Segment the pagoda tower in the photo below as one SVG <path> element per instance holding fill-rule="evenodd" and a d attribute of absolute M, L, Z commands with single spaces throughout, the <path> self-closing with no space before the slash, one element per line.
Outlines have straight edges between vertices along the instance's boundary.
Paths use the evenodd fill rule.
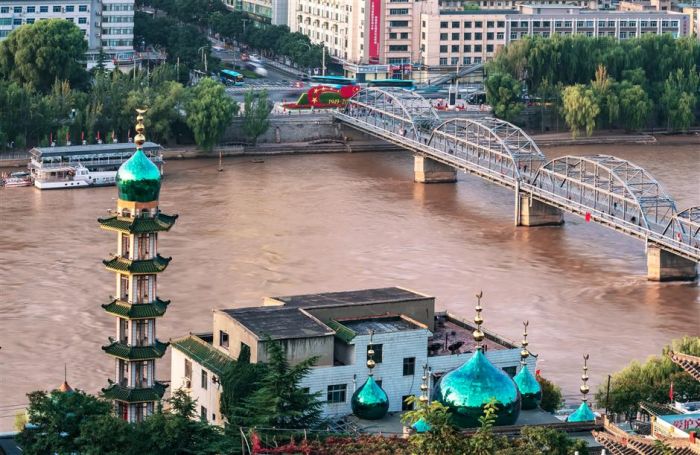
<path fill-rule="evenodd" d="M 171 259 L 162 257 L 158 252 L 158 232 L 171 230 L 178 215 L 166 215 L 160 212 L 158 205 L 161 177 L 160 169 L 144 154 L 142 147 L 145 141 L 143 118 L 144 110 L 138 110 L 135 141 L 136 151 L 132 157 L 121 165 L 116 176 L 118 194 L 117 209 L 110 218 L 97 219 L 102 229 L 117 232 L 117 252 L 111 259 L 103 261 L 107 269 L 115 273 L 116 281 L 116 293 L 112 301 L 102 306 L 110 314 L 116 317 L 115 337 L 110 337 L 108 345 L 101 348 L 115 359 L 115 380 L 109 380 L 109 385 L 102 390 L 104 397 L 114 402 L 116 415 L 130 422 L 138 422 L 154 412 L 157 403 L 162 399 L 166 386 L 156 380 L 156 361 L 164 355 L 169 345 L 156 339 L 156 320 L 165 314 L 169 301 L 161 300 L 157 295 L 157 275 L 165 270 Z"/>

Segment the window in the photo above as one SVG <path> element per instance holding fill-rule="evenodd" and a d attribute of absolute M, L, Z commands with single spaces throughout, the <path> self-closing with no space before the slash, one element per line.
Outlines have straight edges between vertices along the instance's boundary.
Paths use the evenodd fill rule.
<path fill-rule="evenodd" d="M 381 344 L 376 344 L 372 345 L 368 345 L 367 349 L 369 352 L 370 346 L 374 351 L 373 359 L 378 365 L 378 363 L 382 363 L 383 345 Z M 369 354 L 366 359 L 369 360 Z"/>
<path fill-rule="evenodd" d="M 492 32 L 488 32 L 487 35 L 487 40 L 493 40 L 494 38 L 494 33 Z"/>
<path fill-rule="evenodd" d="M 440 33 L 440 40 L 446 41 L 447 39 L 448 41 L 448 33 Z"/>
<path fill-rule="evenodd" d="M 327 403 L 342 403 L 346 402 L 347 384 L 339 384 L 335 385 L 329 385 L 327 388 Z"/>
<path fill-rule="evenodd" d="M 472 28 L 472 22 L 468 21 L 465 21 L 464 24 L 464 28 Z"/>
<path fill-rule="evenodd" d="M 452 28 L 459 28 L 460 26 L 460 22 L 456 21 L 453 21 L 451 25 L 452 25 Z"/>
<path fill-rule="evenodd" d="M 134 324 L 135 335 L 136 339 L 134 344 L 137 346 L 145 346 L 150 344 L 149 340 L 148 331 L 148 320 L 136 320 L 131 322 Z"/>
<path fill-rule="evenodd" d="M 142 304 L 151 302 L 150 295 L 150 281 L 148 275 L 136 275 L 136 282 L 137 290 L 136 303 Z"/>
<path fill-rule="evenodd" d="M 504 38 L 504 33 L 502 32 L 498 32 L 496 35 L 497 40 L 503 40 Z"/>
<path fill-rule="evenodd" d="M 471 45 L 464 45 L 463 47 L 463 51 L 466 52 L 471 52 Z"/>
<path fill-rule="evenodd" d="M 36 7 L 34 6 L 27 6 L 26 11 L 28 13 L 35 13 L 36 11 Z"/>
<path fill-rule="evenodd" d="M 60 13 L 61 11 L 61 6 L 59 5 L 54 5 L 52 8 L 52 12 L 56 13 Z"/>
<path fill-rule="evenodd" d="M 475 24 L 475 28 L 482 28 L 483 26 L 483 22 L 481 21 L 476 21 Z"/>
<path fill-rule="evenodd" d="M 40 6 L 40 13 L 47 13 L 48 11 L 48 6 L 46 5 L 44 6 Z"/>
<path fill-rule="evenodd" d="M 78 18 L 78 24 L 86 24 L 87 22 L 87 18 L 83 17 L 79 17 L 81 18 Z"/>
<path fill-rule="evenodd" d="M 389 24 L 390 26 L 395 27 L 408 27 L 408 21 L 390 21 Z"/>
<path fill-rule="evenodd" d="M 471 40 L 472 36 L 472 34 L 470 33 L 465 33 L 463 34 L 464 40 Z"/>
<path fill-rule="evenodd" d="M 9 7 L 0 7 L 0 13 L 6 14 L 9 13 Z"/>
<path fill-rule="evenodd" d="M 474 39 L 477 40 L 482 40 L 483 38 L 483 34 L 480 32 L 478 32 L 474 34 Z"/>
<path fill-rule="evenodd" d="M 13 19 L 13 25 L 21 25 L 22 23 L 22 19 L 16 18 L 17 19 Z"/>
<path fill-rule="evenodd" d="M 474 52 L 482 52 L 482 45 L 475 45 L 474 48 Z M 475 63 L 479 63 L 477 62 L 475 61 Z"/>
<path fill-rule="evenodd" d="M 448 46 L 446 45 L 440 45 L 440 47 L 439 49 L 441 53 L 444 53 L 448 51 Z"/>
<path fill-rule="evenodd" d="M 148 361 L 143 361 L 141 362 L 137 362 L 133 363 L 135 371 L 134 370 L 135 376 L 135 386 L 138 388 L 145 388 L 149 387 L 148 370 Z"/>
<path fill-rule="evenodd" d="M 87 12 L 87 5 L 79 5 L 78 10 L 80 12 Z"/>
<path fill-rule="evenodd" d="M 494 21 L 487 21 L 487 28 L 494 28 Z"/>
<path fill-rule="evenodd" d="M 220 330 L 219 333 L 219 344 L 221 347 L 228 348 L 229 346 L 229 335 L 227 332 Z"/>
<path fill-rule="evenodd" d="M 451 57 L 451 65 L 457 65 L 459 60 L 459 58 L 457 57 Z"/>
<path fill-rule="evenodd" d="M 501 28 L 505 27 L 505 22 L 503 21 L 498 21 L 497 23 L 497 27 Z"/>
<path fill-rule="evenodd" d="M 389 45 L 389 51 L 399 52 L 403 52 L 408 51 L 408 46 L 406 45 Z"/>
<path fill-rule="evenodd" d="M 389 12 L 390 15 L 403 15 L 408 14 L 409 10 L 407 9 L 402 8 L 400 9 L 390 9 Z"/>
<path fill-rule="evenodd" d="M 201 374 L 201 388 L 205 390 L 207 390 L 208 386 L 208 375 L 206 370 L 202 369 Z"/>
<path fill-rule="evenodd" d="M 13 8 L 13 12 L 16 13 L 22 13 L 22 7 L 20 6 L 16 6 Z"/>
<path fill-rule="evenodd" d="M 403 359 L 403 374 L 404 376 L 413 375 L 415 374 L 415 357 L 408 357 Z"/>
<path fill-rule="evenodd" d="M 207 422 L 207 418 L 208 412 L 207 408 L 203 406 L 201 406 L 200 411 L 200 420 L 203 422 Z"/>
<path fill-rule="evenodd" d="M 405 395 L 403 396 L 402 397 L 402 411 L 407 411 L 412 410 L 414 409 L 414 405 L 411 403 L 412 404 L 407 403 L 407 399 L 413 396 L 414 395 Z"/>
<path fill-rule="evenodd" d="M 487 44 L 486 47 L 486 52 L 490 52 L 489 53 L 493 52 L 494 48 L 495 47 L 491 44 Z"/>
<path fill-rule="evenodd" d="M 439 65 L 447 65 L 447 59 L 446 57 L 443 57 L 439 58 Z"/>
<path fill-rule="evenodd" d="M 452 45 L 451 47 L 451 51 L 456 53 L 460 51 L 459 50 L 460 46 L 458 45 Z M 455 62 L 454 64 L 456 64 Z"/>
<path fill-rule="evenodd" d="M 440 28 L 448 28 L 448 22 L 441 22 L 440 24 Z"/>
<path fill-rule="evenodd" d="M 471 64 L 471 57 L 463 57 L 463 64 L 467 65 L 470 64 Z"/>
<path fill-rule="evenodd" d="M 452 33 L 451 39 L 457 41 L 460 39 L 460 34 L 458 33 Z"/>
<path fill-rule="evenodd" d="M 27 18 L 26 21 L 27 24 L 33 24 L 35 21 L 35 19 L 33 18 Z"/>
<path fill-rule="evenodd" d="M 409 34 L 408 32 L 404 32 L 400 34 L 400 38 L 403 39 L 407 39 L 409 38 Z"/>
<path fill-rule="evenodd" d="M 74 12 L 75 10 L 75 9 L 74 5 L 68 5 L 65 7 L 65 11 L 68 12 Z"/>
<path fill-rule="evenodd" d="M 192 364 L 191 360 L 187 359 L 184 359 L 184 372 L 185 378 L 191 382 L 192 378 Z"/>
<path fill-rule="evenodd" d="M 126 301 L 128 301 L 129 289 L 129 276 L 127 275 L 120 275 L 120 299 Z"/>
<path fill-rule="evenodd" d="M 123 344 L 128 344 L 128 320 L 120 318 L 119 321 L 119 342 Z"/>

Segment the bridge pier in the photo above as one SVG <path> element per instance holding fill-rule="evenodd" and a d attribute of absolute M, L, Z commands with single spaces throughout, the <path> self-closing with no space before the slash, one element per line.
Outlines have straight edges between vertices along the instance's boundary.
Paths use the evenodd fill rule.
<path fill-rule="evenodd" d="M 516 197 L 516 226 L 557 226 L 564 223 L 563 214 L 562 210 L 531 198 L 525 194 L 518 194 Z"/>
<path fill-rule="evenodd" d="M 452 167 L 426 157 L 419 155 L 414 155 L 414 181 L 421 183 L 453 183 L 457 181 L 456 173 L 456 169 Z"/>
<path fill-rule="evenodd" d="M 655 245 L 647 244 L 647 258 L 648 280 L 653 281 L 693 281 L 698 277 L 697 268 L 697 264 L 692 261 L 665 250 Z"/>

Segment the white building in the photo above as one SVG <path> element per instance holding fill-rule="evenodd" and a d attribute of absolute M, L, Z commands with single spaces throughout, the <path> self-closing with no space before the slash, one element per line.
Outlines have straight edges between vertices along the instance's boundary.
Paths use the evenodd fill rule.
<path fill-rule="evenodd" d="M 172 341 L 171 390 L 186 388 L 200 405 L 200 414 L 212 423 L 223 424 L 218 405 L 221 391 L 219 379 L 227 362 L 236 358 L 245 345 L 250 349 L 251 362 L 266 362 L 266 336 L 283 344 L 289 363 L 295 364 L 312 356 L 318 356 L 317 364 L 301 384 L 312 392 L 320 392 L 324 416 L 344 416 L 352 413 L 350 399 L 355 389 L 363 384 L 367 377 L 366 363 L 370 329 L 374 332 L 372 345 L 375 352 L 374 376 L 387 393 L 390 402 L 389 413 L 405 410 L 405 397 L 419 395 L 423 365 L 429 366 L 431 383 L 445 373 L 461 365 L 470 358 L 475 347 L 471 334 L 475 326 L 448 313 L 434 313 L 435 298 L 400 288 L 385 288 L 346 292 L 267 298 L 263 306 L 228 310 L 214 310 L 213 334 L 192 335 Z M 520 349 L 513 343 L 486 331 L 486 357 L 513 377 L 520 367 Z M 531 358 L 530 369 L 534 371 L 535 359 Z"/>
<path fill-rule="evenodd" d="M 106 55 L 106 67 L 113 68 L 116 63 L 131 62 L 134 57 L 133 42 L 134 0 L 11 0 L 0 2 L 0 40 L 6 38 L 12 30 L 22 25 L 29 24 L 48 19 L 62 19 L 74 22 L 82 31 L 88 43 L 88 51 L 86 57 L 88 69 L 96 64 L 100 46 Z"/>

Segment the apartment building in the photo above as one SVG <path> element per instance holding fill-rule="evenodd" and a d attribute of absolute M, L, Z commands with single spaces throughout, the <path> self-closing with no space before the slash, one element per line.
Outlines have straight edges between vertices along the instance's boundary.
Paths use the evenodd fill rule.
<path fill-rule="evenodd" d="M 248 20 L 263 24 L 282 25 L 288 25 L 288 10 L 289 0 L 223 0 L 224 5 L 230 10 L 242 12 L 246 14 Z"/>
<path fill-rule="evenodd" d="M 14 0 L 0 2 L 0 40 L 6 38 L 12 30 L 20 26 L 34 23 L 41 20 L 52 19 L 62 19 L 72 21 L 81 29 L 88 43 L 88 51 L 86 55 L 88 69 L 96 65 L 100 47 L 107 56 L 106 65 L 111 68 L 120 63 L 132 62 L 134 57 L 133 42 L 134 0 Z"/>

